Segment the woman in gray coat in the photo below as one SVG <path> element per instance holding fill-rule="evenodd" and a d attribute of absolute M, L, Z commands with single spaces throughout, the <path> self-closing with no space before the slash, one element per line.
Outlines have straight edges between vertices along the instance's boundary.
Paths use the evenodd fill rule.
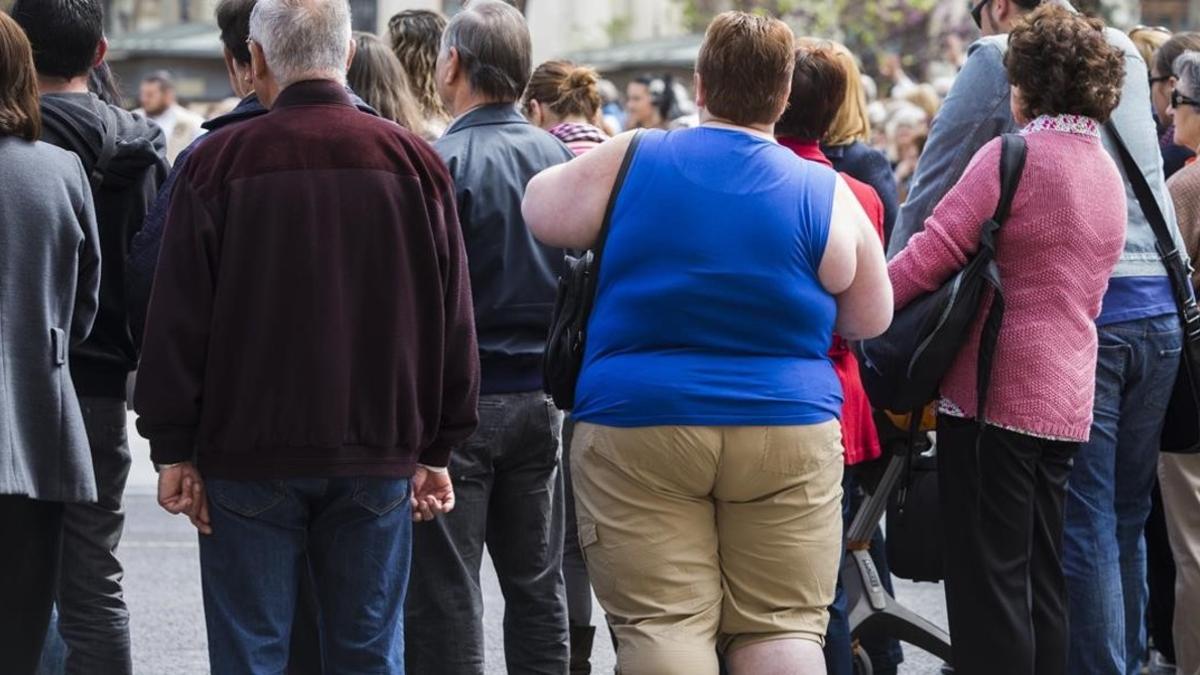
<path fill-rule="evenodd" d="M 33 673 L 46 631 L 53 593 L 63 502 L 95 501 L 96 489 L 89 447 L 68 366 L 68 349 L 88 336 L 97 309 L 100 267 L 98 239 L 89 183 L 79 159 L 73 154 L 38 141 L 41 123 L 35 73 L 30 46 L 21 29 L 6 15 L 0 12 L 0 653 L 5 673 Z"/>

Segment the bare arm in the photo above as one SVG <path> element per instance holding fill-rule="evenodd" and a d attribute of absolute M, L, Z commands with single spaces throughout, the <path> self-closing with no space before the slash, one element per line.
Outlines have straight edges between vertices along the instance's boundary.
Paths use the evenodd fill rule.
<path fill-rule="evenodd" d="M 546 169 L 533 178 L 527 186 L 522 206 L 525 222 L 536 238 L 546 245 L 560 248 L 581 250 L 591 248 L 598 237 L 611 192 L 633 135 L 629 132 L 609 140 L 587 153 L 569 162 Z"/>
<path fill-rule="evenodd" d="M 839 178 L 836 186 L 829 236 L 819 270 L 820 281 L 825 288 L 837 298 L 837 312 L 836 333 L 849 340 L 868 339 L 882 334 L 891 323 L 893 311 L 892 290 L 881 243 L 875 228 L 844 181 Z"/>

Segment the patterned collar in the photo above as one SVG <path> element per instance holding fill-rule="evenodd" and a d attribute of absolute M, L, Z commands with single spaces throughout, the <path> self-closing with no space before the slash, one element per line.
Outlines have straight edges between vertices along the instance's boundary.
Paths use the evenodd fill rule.
<path fill-rule="evenodd" d="M 1077 115 L 1060 115 L 1056 116 L 1042 115 L 1028 124 L 1021 130 L 1022 136 L 1037 132 L 1050 131 L 1100 138 L 1100 124 L 1093 118 Z"/>

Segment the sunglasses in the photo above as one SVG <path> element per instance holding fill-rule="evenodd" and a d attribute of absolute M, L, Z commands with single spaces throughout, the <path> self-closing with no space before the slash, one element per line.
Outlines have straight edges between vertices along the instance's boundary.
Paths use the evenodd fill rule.
<path fill-rule="evenodd" d="M 1152 74 L 1149 78 L 1149 84 L 1154 85 L 1160 83 L 1169 81 L 1175 75 L 1168 75 L 1157 77 L 1153 77 Z"/>
<path fill-rule="evenodd" d="M 984 8 L 991 0 L 979 0 L 981 1 L 970 8 L 970 13 L 974 22 L 978 29 L 982 30 L 982 16 Z"/>
<path fill-rule="evenodd" d="M 1171 107 L 1175 108 L 1179 108 L 1185 105 L 1191 107 L 1200 109 L 1200 101 L 1190 98 L 1184 95 L 1178 90 L 1174 90 L 1171 95 Z"/>

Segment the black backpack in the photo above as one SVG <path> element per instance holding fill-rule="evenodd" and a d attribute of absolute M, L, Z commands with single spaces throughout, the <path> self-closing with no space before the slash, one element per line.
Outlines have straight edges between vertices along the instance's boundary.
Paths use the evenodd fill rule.
<path fill-rule="evenodd" d="M 615 181 L 597 240 L 592 249 L 577 256 L 568 254 L 565 260 L 565 269 L 559 280 L 550 331 L 543 357 L 543 387 L 560 410 L 568 411 L 574 408 L 576 385 L 584 358 L 587 327 L 597 290 L 602 252 L 609 232 L 614 207 L 642 135 L 640 130 L 632 138 Z"/>
<path fill-rule="evenodd" d="M 995 238 L 998 230 L 1007 217 L 1024 168 L 1026 148 L 1024 138 L 1016 134 L 1007 134 L 1002 137 L 1001 194 L 994 215 L 982 224 L 979 249 L 966 266 L 938 289 L 915 300 L 896 313 L 892 325 L 882 336 L 860 343 L 858 351 L 862 380 L 868 396 L 875 407 L 896 412 L 911 412 L 919 424 L 920 411 L 938 395 L 939 385 L 965 343 L 989 287 L 994 291 L 992 304 L 986 319 L 980 345 L 977 387 L 979 420 L 983 418 L 994 352 L 1004 312 L 1004 299 L 998 267 L 995 261 Z"/>

